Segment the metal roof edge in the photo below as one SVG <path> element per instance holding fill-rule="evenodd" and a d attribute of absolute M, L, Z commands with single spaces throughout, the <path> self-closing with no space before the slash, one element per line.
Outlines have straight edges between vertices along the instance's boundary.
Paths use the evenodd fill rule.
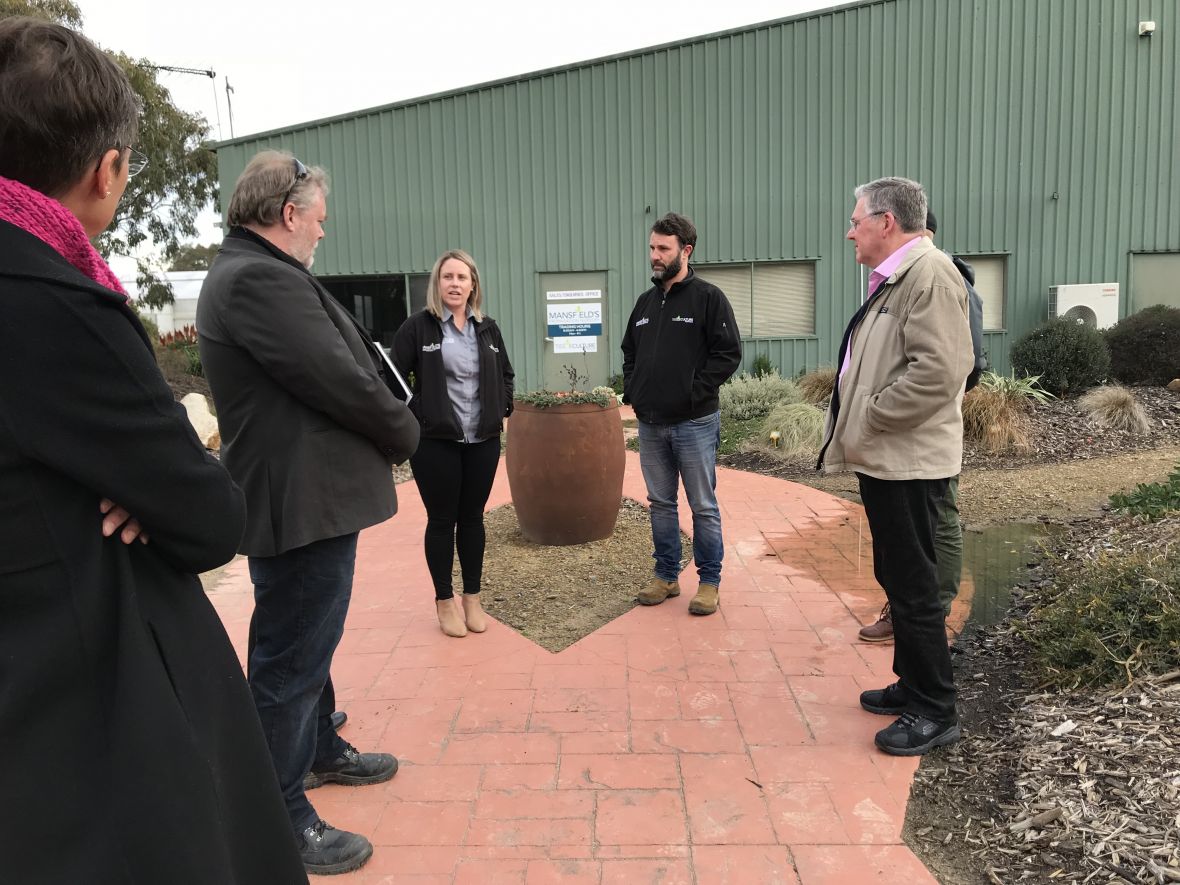
<path fill-rule="evenodd" d="M 722 38 L 839 13 L 855 8 L 894 3 L 898 0 L 854 0 L 842 4 L 812 11 L 695 36 L 683 39 L 510 76 L 389 103 L 280 127 L 225 140 L 208 142 L 206 146 L 211 150 L 257 141 L 346 120 L 354 119 L 485 90 L 612 62 L 619 61 Z"/>

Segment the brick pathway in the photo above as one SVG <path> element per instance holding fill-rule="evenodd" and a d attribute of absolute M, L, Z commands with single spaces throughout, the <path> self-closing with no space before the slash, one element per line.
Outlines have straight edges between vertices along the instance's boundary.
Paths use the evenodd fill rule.
<path fill-rule="evenodd" d="M 399 515 L 361 535 L 355 589 L 344 638 L 333 669 L 340 705 L 351 717 L 342 734 L 361 749 L 395 752 L 403 766 L 390 783 L 364 788 L 323 787 L 310 796 L 331 824 L 366 834 L 377 847 L 365 869 L 339 879 L 342 885 L 461 883 L 532 885 L 551 883 L 853 885 L 866 882 L 911 885 L 935 881 L 899 838 L 915 762 L 882 755 L 872 746 L 873 733 L 890 721 L 859 710 L 858 691 L 891 682 L 891 646 L 870 646 L 855 640 L 860 623 L 873 620 L 884 599 L 871 576 L 870 544 L 860 507 L 805 486 L 721 468 L 718 488 L 726 546 L 719 613 L 700 619 L 686 613 L 697 582 L 692 566 L 682 575 L 683 596 L 652 608 L 638 607 L 557 655 L 547 652 L 494 620 L 485 634 L 449 639 L 440 633 L 420 543 L 426 516 L 412 481 L 398 486 Z M 212 597 L 241 655 L 252 603 L 245 560 L 230 565 Z M 637 455 L 629 451 L 624 494 L 646 501 Z M 488 508 L 510 500 L 502 463 Z M 691 533 L 690 512 L 681 501 L 682 526 Z"/>

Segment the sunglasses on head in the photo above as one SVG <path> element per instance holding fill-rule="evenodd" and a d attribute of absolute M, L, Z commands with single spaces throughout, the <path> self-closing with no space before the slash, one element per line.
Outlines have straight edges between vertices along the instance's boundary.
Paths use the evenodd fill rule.
<path fill-rule="evenodd" d="M 290 200 L 291 194 L 300 181 L 304 180 L 309 176 L 309 172 L 306 166 L 297 158 L 293 158 L 294 179 L 291 185 L 286 192 L 280 206 L 280 211 Z"/>

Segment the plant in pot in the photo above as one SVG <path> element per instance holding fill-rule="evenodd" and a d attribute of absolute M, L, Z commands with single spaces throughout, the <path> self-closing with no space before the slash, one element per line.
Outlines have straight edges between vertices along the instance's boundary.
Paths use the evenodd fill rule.
<path fill-rule="evenodd" d="M 568 391 L 539 390 L 515 395 L 514 410 L 507 426 L 507 471 L 512 498 L 523 536 L 536 543 L 553 546 L 571 545 L 607 538 L 613 533 L 621 502 L 625 457 L 625 447 L 617 397 L 610 387 L 597 387 L 587 392 L 578 388 L 588 380 L 571 367 L 564 367 L 571 383 Z"/>

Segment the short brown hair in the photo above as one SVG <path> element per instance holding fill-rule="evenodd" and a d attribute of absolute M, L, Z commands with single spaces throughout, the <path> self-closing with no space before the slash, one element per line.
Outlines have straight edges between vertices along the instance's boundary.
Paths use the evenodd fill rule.
<path fill-rule="evenodd" d="M 453 249 L 443 253 L 435 263 L 430 274 L 427 289 L 426 305 L 428 312 L 441 320 L 443 316 L 443 306 L 439 278 L 443 264 L 450 259 L 457 259 L 466 264 L 472 276 L 473 289 L 467 303 L 471 309 L 476 321 L 482 321 L 483 317 L 481 307 L 483 294 L 479 272 L 473 258 L 463 250 Z"/>
<path fill-rule="evenodd" d="M 676 236 L 682 249 L 686 246 L 695 246 L 697 239 L 697 231 L 692 221 L 684 216 L 670 211 L 654 223 L 652 227 L 652 232 L 667 236 Z"/>
<path fill-rule="evenodd" d="M 300 208 L 306 208 L 313 202 L 317 190 L 327 196 L 329 189 L 327 173 L 322 168 L 314 166 L 306 167 L 306 176 L 299 178 L 301 164 L 290 152 L 267 150 L 259 153 L 252 158 L 237 180 L 231 197 L 226 219 L 230 226 L 256 225 L 268 227 L 280 221 L 284 204 L 289 201 Z"/>
<path fill-rule="evenodd" d="M 0 174 L 48 195 L 57 197 L 72 188 L 106 151 L 131 147 L 137 134 L 141 103 L 125 74 L 115 62 L 87 38 L 63 26 L 26 16 L 0 20 Z"/>

